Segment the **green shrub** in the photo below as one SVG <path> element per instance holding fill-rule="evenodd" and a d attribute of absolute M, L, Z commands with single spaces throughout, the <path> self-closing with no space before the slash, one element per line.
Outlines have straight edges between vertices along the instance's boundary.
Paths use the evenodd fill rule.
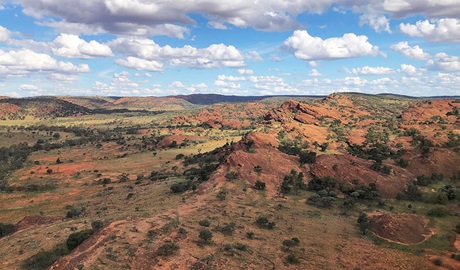
<path fill-rule="evenodd" d="M 303 164 L 310 164 L 315 163 L 317 154 L 315 153 L 317 152 L 309 151 L 301 151 L 299 155 L 300 163 Z"/>
<path fill-rule="evenodd" d="M 223 188 L 220 190 L 219 191 L 216 197 L 217 197 L 218 200 L 223 201 L 226 199 L 226 194 L 227 196 L 228 192 L 226 188 Z"/>
<path fill-rule="evenodd" d="M 199 223 L 199 225 L 205 227 L 209 227 L 210 225 L 210 221 L 206 219 L 202 220 L 200 220 Z"/>
<path fill-rule="evenodd" d="M 0 237 L 3 237 L 13 233 L 16 231 L 15 225 L 10 223 L 5 223 L 1 222 L 0 225 Z"/>
<path fill-rule="evenodd" d="M 289 250 L 289 248 L 294 246 L 296 245 L 296 241 L 295 243 L 292 239 L 286 239 L 288 240 L 284 240 L 282 243 L 282 245 L 288 248 Z"/>
<path fill-rule="evenodd" d="M 85 213 L 86 212 L 86 208 L 84 207 L 79 208 L 71 206 L 69 210 L 66 214 L 66 218 L 74 218 L 79 217 Z"/>
<path fill-rule="evenodd" d="M 444 217 L 450 214 L 449 210 L 446 207 L 442 206 L 435 206 L 428 210 L 427 215 L 435 217 Z"/>
<path fill-rule="evenodd" d="M 259 227 L 269 229 L 274 229 L 275 227 L 275 223 L 270 221 L 269 221 L 268 217 L 264 216 L 261 216 L 257 218 L 256 223 Z"/>
<path fill-rule="evenodd" d="M 433 264 L 437 266 L 441 266 L 443 263 L 443 262 L 441 258 L 437 258 L 433 260 Z"/>
<path fill-rule="evenodd" d="M 236 224 L 235 222 L 231 222 L 227 224 L 226 223 L 223 227 L 219 227 L 218 230 L 219 231 L 224 234 L 230 235 L 233 234 L 234 230 L 235 230 Z"/>
<path fill-rule="evenodd" d="M 257 190 L 265 190 L 266 187 L 266 183 L 261 181 L 257 180 L 254 187 Z"/>
<path fill-rule="evenodd" d="M 212 239 L 213 235 L 212 232 L 206 229 L 203 229 L 199 231 L 199 238 L 203 240 L 204 242 L 208 242 Z"/>
<path fill-rule="evenodd" d="M 299 264 L 300 262 L 298 258 L 293 254 L 291 254 L 293 253 L 289 254 L 286 258 L 287 263 L 292 264 Z"/>
<path fill-rule="evenodd" d="M 69 251 L 64 243 L 57 244 L 53 249 L 48 251 L 42 250 L 36 254 L 26 259 L 22 264 L 22 269 L 27 270 L 42 270 L 49 269 L 51 265 L 61 257 L 67 255 Z"/>
<path fill-rule="evenodd" d="M 234 171 L 231 172 L 226 174 L 225 177 L 228 180 L 226 181 L 230 181 L 238 179 L 238 173 Z"/>
<path fill-rule="evenodd" d="M 170 242 L 166 242 L 160 246 L 157 251 L 157 255 L 164 256 L 169 256 L 175 253 L 180 248 L 176 243 Z"/>
<path fill-rule="evenodd" d="M 170 190 L 174 193 L 181 193 L 186 191 L 192 187 L 192 181 L 182 181 L 184 182 L 180 182 L 174 183 L 174 184 L 170 186 Z"/>
<path fill-rule="evenodd" d="M 92 229 L 94 232 L 98 231 L 103 228 L 104 224 L 104 222 L 100 220 L 95 220 L 91 222 Z"/>
<path fill-rule="evenodd" d="M 358 218 L 357 221 L 358 224 L 360 229 L 363 234 L 367 234 L 368 229 L 371 227 L 370 223 L 368 219 L 368 217 L 366 213 L 361 213 Z"/>
<path fill-rule="evenodd" d="M 93 231 L 88 229 L 70 234 L 68 238 L 67 237 L 66 245 L 68 249 L 70 251 L 76 248 L 93 234 Z"/>
<path fill-rule="evenodd" d="M 237 243 L 233 245 L 234 248 L 241 251 L 248 251 L 249 249 L 250 248 L 246 245 L 239 243 Z"/>

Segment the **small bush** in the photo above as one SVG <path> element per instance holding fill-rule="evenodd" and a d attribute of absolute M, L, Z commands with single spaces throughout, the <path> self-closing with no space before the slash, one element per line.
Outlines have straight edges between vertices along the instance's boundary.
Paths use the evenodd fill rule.
<path fill-rule="evenodd" d="M 443 262 L 441 258 L 437 258 L 433 260 L 433 264 L 437 266 L 441 266 L 443 263 Z"/>
<path fill-rule="evenodd" d="M 182 181 L 184 182 L 180 182 L 174 183 L 174 184 L 170 186 L 170 190 L 174 193 L 181 193 L 186 191 L 191 188 L 192 184 L 192 182 L 190 181 Z"/>
<path fill-rule="evenodd" d="M 157 236 L 157 232 L 154 230 L 149 230 L 147 233 L 148 240 L 149 238 L 150 240 L 155 238 Z"/>
<path fill-rule="evenodd" d="M 228 180 L 226 181 L 230 181 L 238 179 L 238 173 L 234 171 L 231 172 L 226 174 L 225 177 Z"/>
<path fill-rule="evenodd" d="M 233 245 L 234 248 L 241 251 L 248 251 L 249 249 L 250 248 L 246 245 L 239 243 L 237 243 Z"/>
<path fill-rule="evenodd" d="M 263 169 L 262 168 L 260 165 L 254 166 L 254 172 L 255 172 L 259 175 L 260 175 Z"/>
<path fill-rule="evenodd" d="M 76 248 L 93 234 L 93 231 L 88 229 L 70 234 L 68 238 L 67 237 L 66 245 L 68 249 L 70 251 Z"/>
<path fill-rule="evenodd" d="M 366 213 L 361 213 L 358 218 L 357 221 L 358 224 L 360 229 L 363 234 L 367 234 L 368 229 L 370 229 L 370 223 L 368 217 Z"/>
<path fill-rule="evenodd" d="M 268 218 L 266 216 L 262 216 L 257 218 L 256 223 L 259 227 L 269 229 L 273 229 L 275 228 L 275 224 L 274 222 L 270 222 Z"/>
<path fill-rule="evenodd" d="M 235 230 L 236 224 L 235 222 L 231 222 L 227 224 L 226 223 L 223 227 L 219 227 L 218 229 L 221 233 L 229 235 L 233 234 L 234 230 Z"/>
<path fill-rule="evenodd" d="M 82 215 L 86 212 L 86 207 L 78 208 L 72 206 L 68 212 L 66 214 L 66 218 L 73 218 L 78 217 Z"/>
<path fill-rule="evenodd" d="M 176 244 L 172 242 L 166 242 L 160 246 L 157 251 L 157 254 L 161 256 L 169 256 L 175 253 L 180 247 Z"/>
<path fill-rule="evenodd" d="M 199 238 L 203 240 L 204 242 L 208 242 L 212 239 L 213 235 L 212 232 L 206 229 L 203 229 L 199 231 Z"/>
<path fill-rule="evenodd" d="M 224 201 L 226 198 L 226 194 L 227 196 L 228 192 L 226 188 L 224 188 L 220 190 L 219 191 L 217 195 L 217 199 L 221 201 Z"/>
<path fill-rule="evenodd" d="M 210 225 L 210 221 L 206 219 L 202 220 L 200 220 L 199 223 L 199 225 L 205 227 L 209 227 Z"/>
<path fill-rule="evenodd" d="M 292 264 L 299 264 L 300 262 L 297 257 L 293 254 L 289 254 L 286 258 L 287 263 Z"/>
<path fill-rule="evenodd" d="M 315 163 L 317 154 L 315 153 L 317 152 L 309 151 L 301 151 L 299 155 L 299 159 L 301 164 L 310 164 Z"/>
<path fill-rule="evenodd" d="M 254 188 L 257 190 L 265 190 L 266 186 L 266 183 L 258 180 L 259 181 L 256 181 Z"/>
<path fill-rule="evenodd" d="M 95 220 L 93 221 L 92 221 L 91 225 L 94 232 L 98 231 L 103 228 L 104 224 L 104 222 L 100 220 Z"/>
<path fill-rule="evenodd" d="M 288 248 L 292 247 L 296 245 L 296 242 L 292 241 L 294 240 L 288 239 L 286 241 L 285 239 L 282 243 L 282 245 Z"/>
<path fill-rule="evenodd" d="M 3 237 L 13 233 L 16 231 L 15 225 L 10 223 L 0 223 L 0 237 Z"/>

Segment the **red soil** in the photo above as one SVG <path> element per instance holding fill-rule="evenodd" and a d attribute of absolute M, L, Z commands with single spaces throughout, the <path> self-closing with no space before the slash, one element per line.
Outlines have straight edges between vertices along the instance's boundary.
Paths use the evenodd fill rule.
<path fill-rule="evenodd" d="M 374 163 L 368 160 L 364 160 L 347 154 L 332 154 L 328 155 L 320 155 L 316 158 L 316 162 L 311 167 L 311 173 L 315 176 L 322 178 L 328 176 L 332 176 L 340 183 L 350 183 L 355 179 L 366 184 L 375 183 L 382 197 L 390 198 L 395 197 L 397 193 L 405 189 L 407 184 L 415 179 L 415 177 L 412 173 L 397 166 L 392 166 L 388 163 L 384 163 L 392 168 L 390 175 L 384 175 L 369 168 Z M 333 165 L 337 165 L 335 170 L 333 169 Z"/>
<path fill-rule="evenodd" d="M 4 117 L 4 116 L 16 113 L 22 110 L 21 107 L 18 106 L 13 104 L 3 103 L 4 104 L 0 104 L 0 117 Z"/>
<path fill-rule="evenodd" d="M 63 217 L 36 215 L 32 215 L 34 216 L 26 216 L 18 222 L 16 224 L 17 231 L 22 230 L 38 225 L 47 224 L 52 223 L 58 220 L 61 220 Z"/>
<path fill-rule="evenodd" d="M 173 141 L 176 141 L 177 145 L 179 145 L 186 140 L 191 141 L 200 141 L 206 139 L 203 137 L 198 136 L 178 135 L 171 135 L 163 138 L 157 145 L 157 147 L 161 148 L 170 146 Z"/>
<path fill-rule="evenodd" d="M 405 159 L 410 163 L 406 169 L 411 172 L 416 176 L 422 175 L 429 176 L 433 173 L 442 173 L 446 177 L 451 177 L 455 173 L 457 173 L 460 169 L 459 165 L 460 163 L 460 155 L 452 150 L 441 148 L 437 148 L 435 149 L 431 149 L 428 158 L 423 158 L 420 153 L 411 151 L 409 151 L 401 157 Z"/>
<path fill-rule="evenodd" d="M 426 240 L 433 235 L 433 231 L 428 228 L 428 220 L 422 216 L 413 214 L 401 213 L 396 214 L 388 213 L 380 213 L 376 212 L 368 215 L 371 226 L 371 231 L 376 235 L 382 238 L 402 244 L 417 244 Z"/>

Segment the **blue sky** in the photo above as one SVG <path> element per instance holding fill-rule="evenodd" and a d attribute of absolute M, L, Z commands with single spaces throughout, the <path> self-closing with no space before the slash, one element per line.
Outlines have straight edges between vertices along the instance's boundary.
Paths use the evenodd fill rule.
<path fill-rule="evenodd" d="M 433 0 L 318 0 L 314 1 L 270 0 L 261 1 L 179 0 L 174 1 L 150 0 L 0 0 L 0 95 L 16 97 L 50 95 L 159 96 L 178 94 L 213 93 L 236 95 L 323 95 L 335 92 L 392 93 L 418 96 L 447 95 L 460 95 L 460 0 L 437 1 Z"/>

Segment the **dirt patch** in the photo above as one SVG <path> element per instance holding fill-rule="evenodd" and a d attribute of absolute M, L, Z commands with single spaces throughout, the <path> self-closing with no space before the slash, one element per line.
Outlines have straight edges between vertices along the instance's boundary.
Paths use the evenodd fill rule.
<path fill-rule="evenodd" d="M 21 111 L 21 107 L 18 106 L 13 104 L 0 104 L 0 117 L 3 117 L 9 115 L 14 114 Z"/>
<path fill-rule="evenodd" d="M 429 176 L 433 173 L 442 173 L 446 177 L 450 177 L 454 174 L 458 172 L 458 164 L 460 164 L 460 155 L 457 153 L 449 149 L 439 148 L 431 149 L 428 158 L 423 157 L 419 152 L 413 151 L 408 151 L 401 157 L 407 160 L 409 164 L 406 169 L 411 172 L 415 175 L 422 175 Z"/>
<path fill-rule="evenodd" d="M 418 244 L 425 241 L 432 236 L 433 232 L 428 226 L 428 220 L 422 216 L 413 214 L 401 213 L 396 214 L 388 213 L 373 213 L 369 215 L 369 219 L 371 226 L 371 231 L 376 235 L 387 240 L 407 245 Z"/>
<path fill-rule="evenodd" d="M 38 225 L 47 224 L 52 223 L 59 220 L 62 220 L 63 217 L 53 216 L 35 215 L 31 215 L 33 216 L 25 216 L 23 219 L 16 223 L 16 227 L 18 231 L 22 230 Z"/>
<path fill-rule="evenodd" d="M 178 145 L 179 145 L 185 141 L 190 141 L 188 142 L 197 141 L 201 141 L 205 139 L 204 137 L 197 136 L 177 135 L 171 135 L 163 138 L 157 145 L 157 147 L 162 148 L 171 146 L 171 144 L 175 141 L 177 146 Z"/>

